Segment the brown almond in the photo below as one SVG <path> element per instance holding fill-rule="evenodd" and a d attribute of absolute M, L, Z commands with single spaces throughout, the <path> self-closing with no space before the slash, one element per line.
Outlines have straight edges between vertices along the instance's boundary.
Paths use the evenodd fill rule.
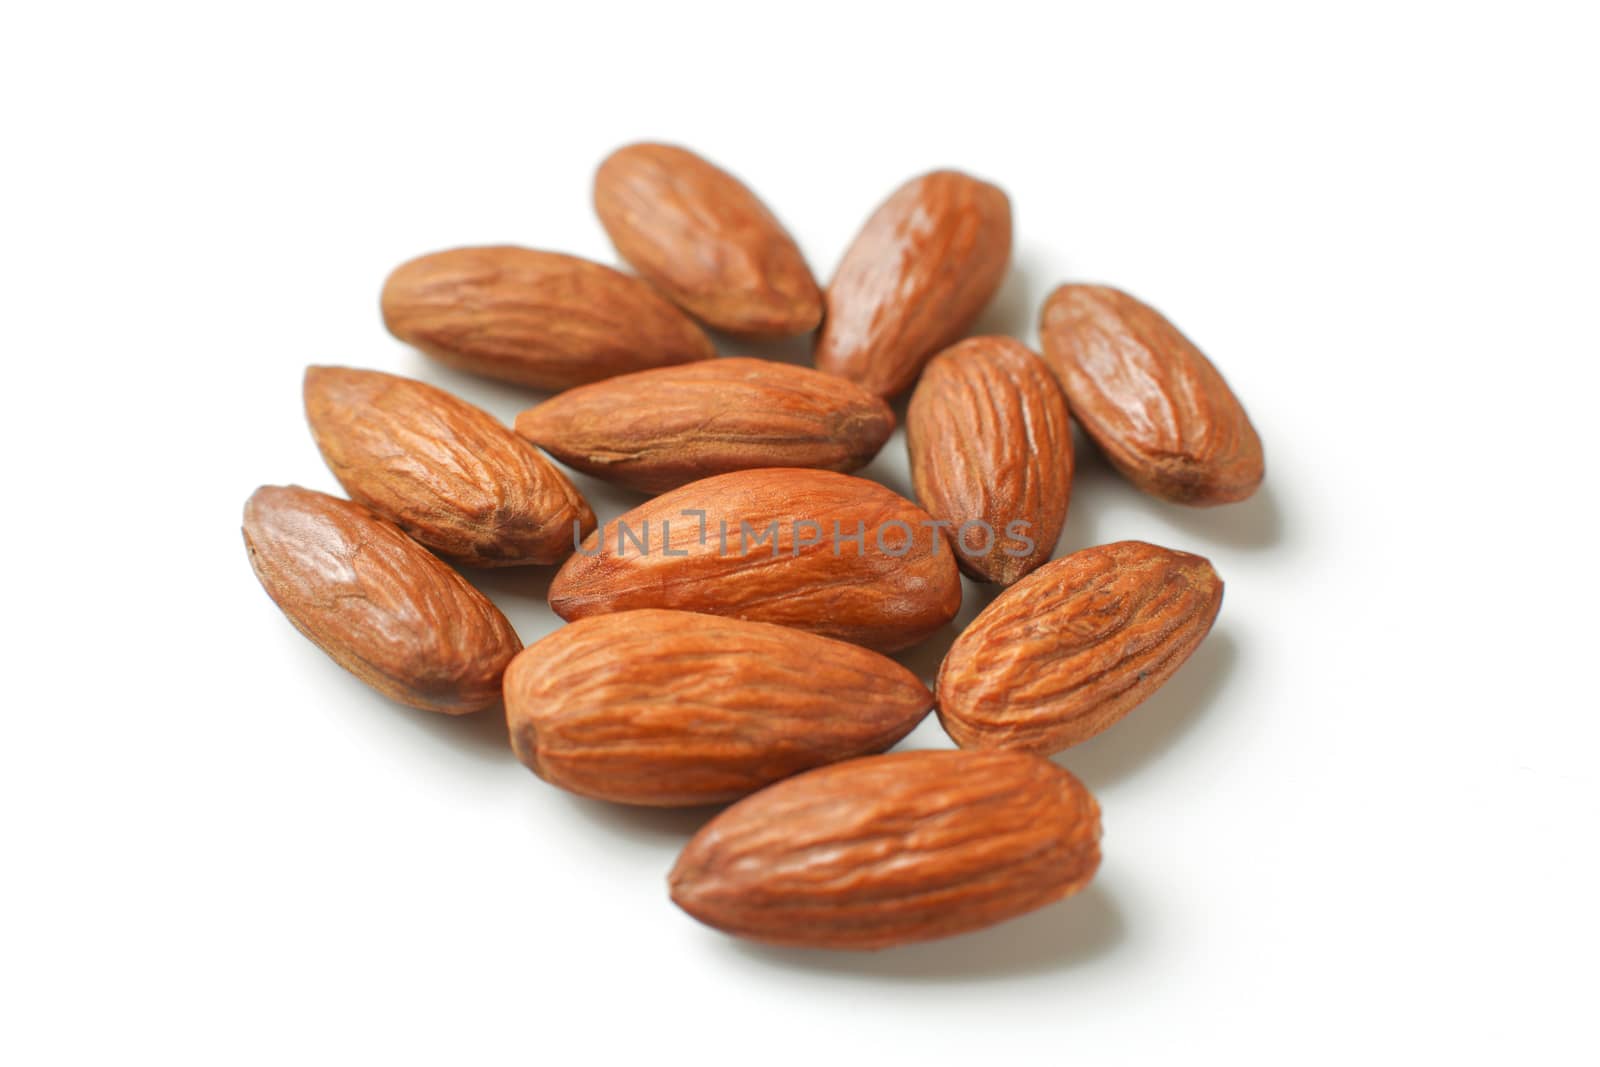
<path fill-rule="evenodd" d="M 398 267 L 386 281 L 382 295 L 382 314 L 390 333 L 442 362 L 470 372 L 551 392 L 629 372 L 715 357 L 714 345 L 692 321 L 644 282 L 597 263 L 564 254 L 507 246 L 454 249 L 422 256 Z"/>
<path fill-rule="evenodd" d="M 813 355 L 818 369 L 854 380 L 880 396 L 892 397 L 908 389 L 927 360 L 968 331 L 1001 284 L 1009 262 L 1012 234 L 1010 202 L 1001 188 L 948 169 L 931 173 L 906 183 L 876 210 L 845 254 L 826 292 L 826 317 Z"/>
<path fill-rule="evenodd" d="M 695 482 L 644 503 L 591 535 L 557 574 L 549 589 L 550 607 L 567 620 L 637 608 L 666 608 L 776 623 L 889 652 L 914 644 L 954 618 L 961 602 L 960 576 L 949 547 L 925 511 L 877 483 L 835 472 L 780 468 L 731 473 Z"/>
<path fill-rule="evenodd" d="M 947 521 L 958 564 L 973 580 L 1010 585 L 1049 559 L 1065 524 L 1074 469 L 1067 404 L 1053 375 L 1033 353 L 1017 341 L 1003 337 L 978 337 L 957 343 L 930 362 L 914 391 L 907 415 L 907 440 L 914 488 L 919 502 L 937 519 Z"/>
<path fill-rule="evenodd" d="M 885 657 L 853 645 L 774 625 L 676 611 L 637 610 L 579 620 L 529 646 L 511 663 L 503 681 L 512 745 L 519 758 L 545 780 L 579 794 L 622 803 L 663 806 L 726 803 L 802 770 L 887 749 L 911 731 L 933 705 L 932 694 L 910 671 Z"/>
<path fill-rule="evenodd" d="M 1190 656 L 1210 630 L 1221 604 L 1223 584 L 1207 559 L 1140 542 L 1128 541 L 1086 549 L 1040 568 L 995 599 L 953 643 L 941 667 L 937 687 L 939 714 L 947 733 L 964 748 L 1018 748 L 1048 756 L 1102 732 L 1157 690 Z"/>
<path fill-rule="evenodd" d="M 1073 415 L 1115 468 L 1143 491 L 1174 502 L 1192 505 L 1215 505 L 1249 498 L 1263 480 L 1264 464 L 1261 442 L 1242 405 L 1212 363 L 1160 313 L 1119 289 L 1096 285 L 1063 285 L 1045 301 L 1041 322 L 1043 354 L 1064 387 Z"/>
<path fill-rule="evenodd" d="M 713 328 L 746 336 L 786 336 L 813 331 L 822 317 L 821 293 L 793 238 L 762 202 L 736 178 L 685 148 L 662 144 L 633 144 L 617 150 L 599 167 L 594 180 L 594 202 L 599 218 L 622 258 L 677 305 Z"/>
<path fill-rule="evenodd" d="M 359 504 L 298 487 L 259 488 L 245 505 L 243 531 L 252 566 L 263 587 L 297 629 L 348 671 L 388 697 L 416 708 L 456 715 L 494 706 L 500 702 L 502 672 L 522 646 L 502 612 L 463 578 L 389 522 Z"/>
<path fill-rule="evenodd" d="M 888 439 L 895 422 L 887 403 L 850 382 L 803 367 L 749 358 L 726 358 L 640 372 L 569 390 L 517 416 L 516 433 L 544 448 L 569 467 L 632 489 L 657 493 L 717 474 L 764 467 L 802 467 L 851 472 L 868 462 Z"/>
<path fill-rule="evenodd" d="M 304 400 L 313 435 L 329 467 L 352 498 L 393 521 L 422 544 L 463 563 L 478 566 L 557 563 L 569 555 L 576 540 L 594 529 L 596 517 L 580 493 L 549 460 L 486 412 L 423 382 L 374 371 L 313 365 L 305 372 Z"/>
<path fill-rule="evenodd" d="M 1100 863 L 1100 813 L 1095 799 L 1072 774 L 1039 757 L 1017 752 L 918 751 L 868 757 L 814 770 L 765 789 L 712 819 L 687 845 L 668 878 L 673 901 L 699 921 L 736 936 L 775 944 L 840 949 L 876 949 L 968 932 L 1024 914 L 1076 892 L 1089 882 Z"/>

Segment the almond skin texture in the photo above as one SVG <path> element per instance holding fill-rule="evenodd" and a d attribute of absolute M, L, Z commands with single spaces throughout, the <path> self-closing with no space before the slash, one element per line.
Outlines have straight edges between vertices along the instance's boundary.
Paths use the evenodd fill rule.
<path fill-rule="evenodd" d="M 567 620 L 638 608 L 674 609 L 775 623 L 888 652 L 910 646 L 951 620 L 960 608 L 960 577 L 950 549 L 923 510 L 879 484 L 835 472 L 778 468 L 731 473 L 696 482 L 651 500 L 606 525 L 563 565 L 549 588 L 549 602 L 554 611 Z M 861 544 L 843 539 L 861 533 Z"/>
<path fill-rule="evenodd" d="M 382 314 L 390 333 L 442 362 L 470 372 L 551 392 L 633 371 L 712 358 L 716 354 L 712 343 L 690 319 L 640 280 L 578 257 L 511 246 L 461 248 L 423 256 L 401 265 L 389 276 L 382 293 Z"/>
<path fill-rule="evenodd" d="M 1140 542 L 1128 541 L 1083 550 L 1040 568 L 995 599 L 953 643 L 940 669 L 937 688 L 940 718 L 948 734 L 963 748 L 1013 748 L 1049 756 L 1105 730 L 1158 689 L 1183 664 L 1209 632 L 1221 605 L 1223 584 L 1207 559 Z"/>
<path fill-rule="evenodd" d="M 1142 490 L 1163 499 L 1190 505 L 1216 505 L 1249 498 L 1263 480 L 1264 464 L 1261 442 L 1245 411 L 1215 366 L 1160 313 L 1120 290 L 1099 285 L 1063 285 L 1046 300 L 1040 321 L 1044 356 L 1064 388 L 1074 416 L 1116 469 Z"/>
<path fill-rule="evenodd" d="M 773 625 L 674 611 L 641 610 L 594 617 L 574 623 L 524 649 L 505 673 L 504 690 L 513 750 L 540 777 L 572 792 L 621 803 L 663 806 L 726 803 L 803 770 L 887 749 L 911 731 L 934 704 L 931 693 L 911 672 L 890 659 L 856 646 Z"/>
<path fill-rule="evenodd" d="M 728 933 L 773 944 L 841 949 L 877 949 L 972 931 L 1025 913 L 1077 892 L 1091 879 L 1099 864 L 1100 815 L 1096 800 L 1070 773 L 1039 757 L 1019 752 L 918 751 L 868 757 L 814 770 L 761 791 L 717 816 L 688 843 L 669 877 L 672 899 L 692 917 Z"/>
<path fill-rule="evenodd" d="M 814 352 L 816 368 L 854 380 L 882 397 L 894 397 L 911 386 L 926 360 L 964 335 L 998 289 L 1008 266 L 1013 236 L 1009 200 L 1000 188 L 955 171 L 937 171 L 907 182 L 876 210 L 844 256 L 826 293 L 826 318 Z"/>
<path fill-rule="evenodd" d="M 715 474 L 765 467 L 804 467 L 841 471 L 856 470 L 874 457 L 893 431 L 894 415 L 885 402 L 850 382 L 802 367 L 749 358 L 723 359 L 641 372 L 571 390 L 517 416 L 516 431 L 570 467 L 632 489 L 656 494 Z"/>
<path fill-rule="evenodd" d="M 960 342 L 937 356 L 924 371 L 907 410 L 907 439 L 916 498 L 937 519 L 946 520 L 961 569 L 974 580 L 1009 585 L 1050 559 L 1066 519 L 1073 472 L 1073 457 L 1067 404 L 1050 370 L 1025 345 L 1006 337 L 979 337 Z M 1008 527 L 1023 535 L 1018 539 L 1007 534 Z"/>
<path fill-rule="evenodd" d="M 586 534 L 596 526 L 593 511 L 567 477 L 538 451 L 485 412 L 426 383 L 374 371 L 316 366 L 307 369 L 303 386 L 306 411 L 316 442 L 330 468 L 352 498 L 395 522 L 419 542 L 462 563 L 484 567 L 558 563 L 572 553 L 574 523 Z"/>
<path fill-rule="evenodd" d="M 823 314 L 821 293 L 794 240 L 764 204 L 739 180 L 687 149 L 663 144 L 632 144 L 616 151 L 598 169 L 594 184 L 594 203 L 599 218 L 622 258 L 672 301 L 712 328 L 744 336 L 789 336 L 815 330 Z"/>
<path fill-rule="evenodd" d="M 361 505 L 299 487 L 259 488 L 245 505 L 243 531 L 252 566 L 263 587 L 297 629 L 342 666 L 387 697 L 416 708 L 458 716 L 500 704 L 502 672 L 522 646 L 503 613 L 456 572 L 388 522 Z"/>

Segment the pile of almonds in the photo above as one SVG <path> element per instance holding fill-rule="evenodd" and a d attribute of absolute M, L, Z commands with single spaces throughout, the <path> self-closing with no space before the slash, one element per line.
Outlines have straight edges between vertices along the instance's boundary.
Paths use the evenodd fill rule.
<path fill-rule="evenodd" d="M 822 291 L 792 237 L 741 181 L 684 148 L 641 143 L 618 150 L 598 168 L 593 199 L 604 228 L 637 277 L 571 255 L 513 247 L 465 248 L 422 256 L 395 269 L 382 291 L 383 318 L 392 334 L 454 367 L 557 394 L 518 416 L 513 429 L 435 386 L 374 371 L 312 366 L 304 378 L 305 409 L 316 443 L 350 500 L 296 487 L 261 487 L 245 505 L 244 536 L 257 578 L 294 625 L 340 664 L 394 701 L 454 716 L 504 705 L 514 753 L 546 782 L 585 796 L 634 805 L 730 804 L 690 840 L 670 875 L 671 898 L 699 920 L 736 935 L 779 944 L 872 949 L 977 929 L 1065 897 L 1089 882 L 1099 864 L 1100 808 L 1078 779 L 1046 758 L 1109 728 L 1163 684 L 1207 636 L 1221 604 L 1222 583 L 1206 558 L 1139 542 L 1109 543 L 1050 560 L 1065 521 L 1073 476 L 1072 418 L 1133 486 L 1171 502 L 1207 506 L 1246 499 L 1263 479 L 1262 445 L 1242 407 L 1212 363 L 1160 313 L 1116 288 L 1068 283 L 1049 295 L 1041 314 L 1042 357 L 1007 336 L 965 337 L 1007 272 L 1012 241 L 1010 201 L 1000 188 L 952 170 L 926 174 L 899 187 L 868 220 Z M 525 649 L 506 618 L 451 566 L 561 565 L 549 587 L 550 607 L 570 624 Z M 885 654 L 925 640 L 959 613 L 962 574 L 1004 589 L 951 644 L 933 689 Z M 880 451 L 897 421 L 888 402 L 914 387 L 905 416 L 916 503 L 852 474 Z M 739 339 L 815 334 L 814 370 L 755 358 L 720 358 L 702 326 Z M 563 465 L 651 497 L 604 527 L 549 453 Z M 959 750 L 885 754 L 933 709 Z"/>

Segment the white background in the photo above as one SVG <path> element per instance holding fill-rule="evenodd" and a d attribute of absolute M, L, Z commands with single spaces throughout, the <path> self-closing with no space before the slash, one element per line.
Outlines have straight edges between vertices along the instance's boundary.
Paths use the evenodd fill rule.
<path fill-rule="evenodd" d="M 1593 1063 L 1596 933 L 1595 463 L 1597 251 L 1596 25 L 1585 6 L 1226 5 L 1008 4 L 475 5 L 11 5 L 0 29 L 3 136 L 6 623 L 0 1058 L 9 1063 L 1043 1062 L 1156 1063 L 1398 1062 L 1403 1056 Z M 512 760 L 494 721 L 452 721 L 386 704 L 300 639 L 254 583 L 237 530 L 242 501 L 261 482 L 335 488 L 304 428 L 298 382 L 309 361 L 386 368 L 447 386 L 508 420 L 533 397 L 433 367 L 382 331 L 376 295 L 389 268 L 421 251 L 511 241 L 613 259 L 587 201 L 592 168 L 614 146 L 640 137 L 682 141 L 743 176 L 789 225 L 824 280 L 868 211 L 904 178 L 946 164 L 998 181 L 1012 195 L 1018 237 L 1012 275 L 982 326 L 1033 341 L 1039 300 L 1063 279 L 1111 281 L 1158 305 L 1215 358 L 1248 406 L 1267 445 L 1267 487 L 1246 505 L 1192 512 L 1141 497 L 1085 452 L 1064 548 L 1135 536 L 1210 555 L 1228 584 L 1218 629 L 1171 685 L 1110 732 L 1061 757 L 1103 800 L 1103 872 L 1082 896 L 986 933 L 870 956 L 750 948 L 694 924 L 667 901 L 664 872 L 703 815 L 623 811 L 559 794 Z M 551 629 L 542 573 L 479 575 L 528 641 Z M 899 434 L 869 472 L 906 486 Z M 949 634 L 905 659 L 930 676 Z M 930 720 L 907 743 L 948 744 Z M 596 492 L 608 517 L 631 498 Z"/>

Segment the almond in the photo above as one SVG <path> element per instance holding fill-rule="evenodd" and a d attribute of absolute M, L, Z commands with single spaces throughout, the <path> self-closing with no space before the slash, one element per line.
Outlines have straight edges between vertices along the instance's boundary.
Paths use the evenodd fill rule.
<path fill-rule="evenodd" d="M 765 467 L 805 467 L 841 471 L 857 470 L 876 454 L 892 432 L 895 416 L 884 401 L 847 381 L 806 368 L 748 358 L 727 358 L 640 372 L 573 389 L 517 416 L 516 431 L 570 467 L 629 488 L 656 493 L 720 473 Z"/>
<path fill-rule="evenodd" d="M 1264 464 L 1261 442 L 1242 405 L 1212 363 L 1160 313 L 1120 290 L 1100 285 L 1063 285 L 1046 300 L 1041 319 L 1042 352 L 1063 385 L 1074 417 L 1117 469 L 1143 491 L 1168 500 L 1189 505 L 1215 505 L 1249 498 L 1263 480 Z"/>
<path fill-rule="evenodd" d="M 671 300 L 711 327 L 739 335 L 782 336 L 807 333 L 816 327 L 822 315 L 821 293 L 795 242 L 766 206 L 742 182 L 689 150 L 665 144 L 633 144 L 618 150 L 602 163 L 594 180 L 594 203 L 601 222 L 623 259 Z"/>
<path fill-rule="evenodd" d="M 947 520 L 960 567 L 973 580 L 1010 585 L 1049 559 L 1066 520 L 1073 471 L 1073 456 L 1067 405 L 1056 381 L 1046 366 L 1021 343 L 1006 337 L 979 337 L 960 342 L 937 356 L 924 371 L 907 410 L 907 439 L 916 498 L 936 519 Z"/>
<path fill-rule="evenodd" d="M 770 787 L 726 810 L 701 829 L 684 849 L 669 877 L 672 899 L 695 919 L 731 934 L 774 944 L 842 949 L 877 949 L 971 931 L 1026 913 L 1074 893 L 1088 883 L 1099 865 L 1100 815 L 1096 800 L 1070 773 L 1037 756 L 1014 752 L 918 751 L 868 757 L 814 770 Z"/>
<path fill-rule="evenodd" d="M 522 646 L 502 612 L 458 574 L 390 523 L 361 505 L 299 487 L 259 488 L 245 506 L 243 531 L 252 566 L 262 585 L 296 628 L 343 667 L 386 696 L 413 707 L 455 715 L 498 705 L 502 672 Z"/>
<path fill-rule="evenodd" d="M 509 246 L 460 248 L 422 256 L 398 267 L 388 278 L 382 293 L 382 313 L 389 332 L 434 358 L 463 370 L 542 390 L 554 391 L 624 373 L 715 357 L 714 347 L 698 327 L 646 283 L 599 264 L 568 255 Z"/>
<path fill-rule="evenodd" d="M 400 526 L 424 545 L 461 562 L 477 566 L 557 563 L 571 553 L 576 525 L 586 534 L 595 527 L 595 516 L 581 494 L 547 458 L 484 411 L 422 382 L 374 371 L 316 366 L 307 369 L 304 385 L 305 406 L 314 437 L 328 465 L 350 496 Z"/>
<path fill-rule="evenodd" d="M 505 675 L 504 691 L 513 749 L 543 779 L 574 792 L 615 802 L 661 806 L 724 803 L 812 767 L 887 749 L 907 734 L 932 707 L 932 695 L 912 673 L 892 660 L 853 645 L 773 625 L 674 611 L 638 610 L 580 620 L 531 645 L 515 658 Z"/>
<path fill-rule="evenodd" d="M 1010 201 L 1000 188 L 956 171 L 937 171 L 907 182 L 876 210 L 845 254 L 826 293 L 826 318 L 813 355 L 818 369 L 854 380 L 880 396 L 892 397 L 908 389 L 929 357 L 962 337 L 1000 286 L 1009 263 L 1012 235 Z"/>
<path fill-rule="evenodd" d="M 1190 656 L 1209 631 L 1221 605 L 1223 584 L 1207 559 L 1140 542 L 1128 541 L 1083 550 L 1038 569 L 996 598 L 953 643 L 941 667 L 937 687 L 939 715 L 948 734 L 964 748 L 1018 748 L 1048 756 L 1104 731 L 1159 688 Z"/>
<path fill-rule="evenodd" d="M 559 571 L 549 589 L 550 606 L 566 620 L 637 608 L 678 609 L 786 625 L 887 652 L 910 646 L 951 620 L 960 608 L 960 576 L 949 547 L 926 512 L 879 484 L 836 472 L 779 468 L 730 473 L 696 482 L 646 502 L 591 535 Z"/>

